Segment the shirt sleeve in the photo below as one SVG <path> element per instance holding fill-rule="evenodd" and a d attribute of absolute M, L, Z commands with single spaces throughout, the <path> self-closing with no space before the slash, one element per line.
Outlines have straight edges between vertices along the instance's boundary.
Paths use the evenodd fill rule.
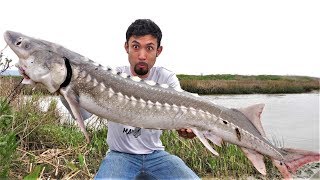
<path fill-rule="evenodd" d="M 174 88 L 179 88 L 181 89 L 180 83 L 178 78 L 177 77 L 175 73 L 163 67 L 160 67 L 159 70 L 159 79 L 160 83 L 164 83 L 169 85 L 170 86 Z"/>
<path fill-rule="evenodd" d="M 181 88 L 179 80 L 176 75 L 177 74 L 173 73 L 168 77 L 168 85 L 175 88 Z"/>

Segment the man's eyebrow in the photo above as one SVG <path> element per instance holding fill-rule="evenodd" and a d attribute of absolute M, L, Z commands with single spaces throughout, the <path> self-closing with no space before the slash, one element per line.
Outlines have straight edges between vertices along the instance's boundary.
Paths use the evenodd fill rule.
<path fill-rule="evenodd" d="M 132 43 L 140 44 L 138 41 L 134 40 L 133 39 Z"/>
<path fill-rule="evenodd" d="M 138 41 L 134 40 L 130 43 L 135 44 L 140 44 Z M 152 42 L 149 43 L 145 45 L 151 46 L 151 45 L 155 46 L 156 45 Z"/>
<path fill-rule="evenodd" d="M 155 44 L 151 42 L 151 43 L 146 44 L 150 46 L 151 45 L 155 45 Z"/>

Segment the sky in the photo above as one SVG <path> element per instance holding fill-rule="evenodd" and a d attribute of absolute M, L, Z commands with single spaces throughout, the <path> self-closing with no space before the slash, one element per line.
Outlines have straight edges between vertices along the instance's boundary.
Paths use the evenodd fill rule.
<path fill-rule="evenodd" d="M 300 75 L 320 77 L 320 0 L 270 0 L 266 1 L 252 0 L 225 0 L 221 1 L 207 0 L 177 0 L 173 1 L 121 0 L 113 1 L 85 0 L 7 0 L 1 1 L 0 12 L 0 33 L 3 34 L 7 30 L 17 31 L 29 36 L 54 42 L 83 55 L 103 65 L 114 67 L 122 65 L 128 65 L 127 55 L 124 49 L 125 33 L 128 27 L 135 19 L 146 18 L 153 20 L 161 28 L 163 35 L 162 44 L 164 49 L 156 61 L 156 66 L 163 66 L 179 74 L 192 74 L 196 75 L 217 74 L 264 75 Z M 17 63 L 17 58 L 8 47 L 3 53 Z M 0 42 L 0 50 L 6 46 L 5 41 L 1 37 Z"/>

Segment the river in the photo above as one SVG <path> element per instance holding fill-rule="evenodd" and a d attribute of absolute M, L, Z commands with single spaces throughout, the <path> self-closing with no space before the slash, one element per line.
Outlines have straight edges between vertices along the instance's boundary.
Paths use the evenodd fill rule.
<path fill-rule="evenodd" d="M 285 147 L 301 148 L 314 151 L 320 151 L 319 144 L 319 93 L 308 93 L 304 94 L 276 94 L 268 95 L 264 94 L 242 95 L 216 95 L 204 96 L 211 99 L 214 103 L 231 108 L 244 107 L 260 103 L 264 103 L 265 105 L 261 118 L 263 126 L 267 135 L 271 142 L 274 142 Z"/>

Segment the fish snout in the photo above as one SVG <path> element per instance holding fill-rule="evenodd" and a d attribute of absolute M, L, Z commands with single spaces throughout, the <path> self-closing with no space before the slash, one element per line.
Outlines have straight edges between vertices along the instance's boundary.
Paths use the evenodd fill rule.
<path fill-rule="evenodd" d="M 12 36 L 13 32 L 11 31 L 5 31 L 3 35 L 4 37 L 5 42 L 8 44 L 12 44 Z"/>

